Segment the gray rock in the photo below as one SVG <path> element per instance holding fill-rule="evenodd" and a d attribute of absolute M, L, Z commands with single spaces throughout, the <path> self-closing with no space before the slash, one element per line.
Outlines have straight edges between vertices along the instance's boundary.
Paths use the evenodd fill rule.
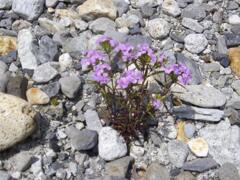
<path fill-rule="evenodd" d="M 0 74 L 2 74 L 6 72 L 8 68 L 7 64 L 5 62 L 1 61 L 0 62 Z"/>
<path fill-rule="evenodd" d="M 215 109 L 197 108 L 199 107 L 189 106 L 179 106 L 175 107 L 174 107 L 173 111 L 176 116 L 181 119 L 186 119 L 197 120 L 204 121 L 217 122 L 221 120 L 224 116 L 224 111 L 219 110 Z"/>
<path fill-rule="evenodd" d="M 87 48 L 87 43 L 82 43 L 84 42 L 88 42 L 88 39 L 86 35 L 82 34 L 80 36 L 72 38 L 69 38 L 65 40 L 64 41 L 62 45 L 65 52 L 76 52 L 83 51 L 87 50 L 88 46 Z"/>
<path fill-rule="evenodd" d="M 25 151 L 21 151 L 21 152 L 17 154 L 10 159 L 8 163 L 10 163 L 10 164 L 13 169 L 13 170 L 21 172 L 26 170 L 30 167 L 32 160 L 32 156 L 29 152 Z"/>
<path fill-rule="evenodd" d="M 237 81 L 233 81 L 232 85 L 231 83 L 232 88 L 236 91 L 239 96 L 240 94 L 240 80 L 235 80 Z"/>
<path fill-rule="evenodd" d="M 98 132 L 100 132 L 101 128 L 102 130 L 102 125 L 97 112 L 93 110 L 90 109 L 88 110 L 84 113 L 84 117 L 86 121 L 87 127 L 87 129 L 94 130 Z"/>
<path fill-rule="evenodd" d="M 198 33 L 202 33 L 203 31 L 203 26 L 198 23 L 198 21 L 193 19 L 184 17 L 182 20 L 182 25 L 187 28 L 192 30 Z"/>
<path fill-rule="evenodd" d="M 51 33 L 54 34 L 58 32 L 66 30 L 65 29 L 65 28 L 61 23 L 54 21 L 51 20 L 47 18 L 39 18 L 38 20 L 40 27 L 41 27 Z"/>
<path fill-rule="evenodd" d="M 163 0 L 131 0 L 131 5 L 136 8 L 141 8 L 143 6 L 147 5 L 153 7 L 154 7 L 158 6 L 162 4 Z"/>
<path fill-rule="evenodd" d="M 183 165 L 183 169 L 187 171 L 200 172 L 200 173 L 203 172 L 207 171 L 213 168 L 216 168 L 218 165 L 216 161 L 214 159 L 210 158 L 200 158 L 202 159 L 197 159 L 187 162 Z"/>
<path fill-rule="evenodd" d="M 122 16 L 122 14 L 126 12 L 129 8 L 129 4 L 127 3 L 125 2 L 127 1 L 119 0 L 113 0 L 113 2 L 115 6 L 117 9 L 118 15 L 121 16 Z"/>
<path fill-rule="evenodd" d="M 9 80 L 9 73 L 3 73 L 5 74 L 0 74 L 0 92 L 5 92 L 6 90 L 7 84 Z"/>
<path fill-rule="evenodd" d="M 0 0 L 0 10 L 3 9 L 10 9 L 12 5 L 13 0 Z"/>
<path fill-rule="evenodd" d="M 156 9 L 150 6 L 142 6 L 141 9 L 141 11 L 143 15 L 143 17 L 148 18 L 152 16 L 155 10 Z"/>
<path fill-rule="evenodd" d="M 58 57 L 58 47 L 57 43 L 52 40 L 49 36 L 45 36 L 41 37 L 41 38 L 39 42 L 39 47 L 37 55 L 37 57 L 39 61 L 39 62 L 44 63 L 51 61 L 55 61 Z"/>
<path fill-rule="evenodd" d="M 187 35 L 184 39 L 185 45 L 185 47 L 189 52 L 199 54 L 197 53 L 201 53 L 204 49 L 205 51 L 206 46 L 208 45 L 208 41 L 204 35 L 202 34 L 191 34 Z"/>
<path fill-rule="evenodd" d="M 216 88 L 204 85 L 186 85 L 184 89 L 183 87 L 178 85 L 174 85 L 172 88 L 172 90 L 173 94 L 180 98 L 182 100 L 188 103 L 201 107 L 208 108 L 219 107 L 223 106 L 226 102 L 226 98 L 224 94 L 217 89 Z"/>
<path fill-rule="evenodd" d="M 99 156 L 105 160 L 108 161 L 112 161 L 112 160 L 120 158 L 126 155 L 127 153 L 127 146 L 122 136 L 120 136 L 118 132 L 110 127 L 103 127 L 99 133 L 99 142 L 98 146 Z"/>
<path fill-rule="evenodd" d="M 58 73 L 56 69 L 52 67 L 50 63 L 45 63 L 37 67 L 34 71 L 34 73 L 32 79 L 37 82 L 40 83 L 44 83 L 48 82 L 53 79 L 53 78 L 57 76 Z"/>
<path fill-rule="evenodd" d="M 132 45 L 136 47 L 137 45 L 145 43 L 151 45 L 152 43 L 151 38 L 141 35 L 135 35 L 131 36 L 128 36 L 126 42 L 131 44 Z"/>
<path fill-rule="evenodd" d="M 202 74 L 201 74 L 199 66 L 192 60 L 191 60 L 182 54 L 180 53 L 176 53 L 177 62 L 180 63 L 184 64 L 185 65 L 190 69 L 192 78 L 191 79 L 189 83 L 193 85 L 201 84 L 203 80 Z"/>
<path fill-rule="evenodd" d="M 205 8 L 201 5 L 197 4 L 192 4 L 188 5 L 185 9 L 183 9 L 182 13 L 182 17 L 185 17 L 195 19 L 199 21 L 203 20 L 206 16 Z"/>
<path fill-rule="evenodd" d="M 217 36 L 217 49 L 218 53 L 223 54 L 227 54 L 228 52 L 228 51 L 225 39 L 224 40 L 224 36 Z"/>
<path fill-rule="evenodd" d="M 239 180 L 240 178 L 238 171 L 234 164 L 230 163 L 224 163 L 218 171 L 218 173 L 220 180 Z"/>
<path fill-rule="evenodd" d="M 27 20 L 33 20 L 39 17 L 41 14 L 43 10 L 45 0 L 13 0 L 12 9 L 15 13 L 24 18 Z"/>
<path fill-rule="evenodd" d="M 168 22 L 161 18 L 157 18 L 150 20 L 148 23 L 147 28 L 150 35 L 155 39 L 162 39 L 168 36 L 170 30 L 170 26 Z"/>
<path fill-rule="evenodd" d="M 170 178 L 169 172 L 168 171 L 165 167 L 161 165 L 156 163 L 153 163 L 147 168 L 145 176 L 145 180 L 169 180 Z"/>
<path fill-rule="evenodd" d="M 177 42 L 182 43 L 184 43 L 184 39 L 187 35 L 188 34 L 186 30 L 172 30 L 169 35 L 170 35 L 171 39 L 172 39 Z"/>
<path fill-rule="evenodd" d="M 126 41 L 128 37 L 127 36 L 126 34 L 122 33 L 119 32 L 114 30 L 115 31 L 112 30 L 108 30 L 103 34 L 114 39 L 118 41 L 123 43 L 124 42 Z"/>
<path fill-rule="evenodd" d="M 32 32 L 31 33 L 31 29 L 24 29 L 20 31 L 19 30 L 18 37 L 18 55 L 20 59 L 21 64 L 23 69 L 36 69 L 38 62 L 36 57 L 34 53 L 36 52 L 36 40 Z"/>
<path fill-rule="evenodd" d="M 225 33 L 225 38 L 227 47 L 234 47 L 240 45 L 240 34 L 227 33 L 226 35 Z"/>
<path fill-rule="evenodd" d="M 66 132 L 70 139 L 72 147 L 76 150 L 80 150 L 78 151 L 85 150 L 90 150 L 96 146 L 98 141 L 98 135 L 96 131 L 94 131 L 86 129 L 81 130 L 81 131 L 76 128 L 72 126 L 66 129 Z"/>
<path fill-rule="evenodd" d="M 178 5 L 178 3 L 174 0 L 164 0 L 162 4 L 162 8 L 163 12 L 172 16 L 175 17 L 179 16 L 181 14 L 181 10 Z"/>
<path fill-rule="evenodd" d="M 10 180 L 11 177 L 6 171 L 0 170 L 0 180 Z"/>
<path fill-rule="evenodd" d="M 57 5 L 58 1 L 59 0 L 46 0 L 45 3 L 46 6 L 49 7 L 53 7 Z"/>
<path fill-rule="evenodd" d="M 26 99 L 26 94 L 28 83 L 28 82 L 27 78 L 24 77 L 20 75 L 19 75 L 12 77 L 12 75 L 9 79 L 7 86 L 7 92 L 8 94 L 12 94 L 12 95 L 20 97 L 24 99 Z"/>
<path fill-rule="evenodd" d="M 122 177 L 126 177 L 127 173 L 129 170 L 131 164 L 133 160 L 133 158 L 129 156 L 125 157 L 124 157 L 113 161 L 106 164 L 105 167 L 105 171 L 106 175 L 113 176 Z"/>
<path fill-rule="evenodd" d="M 196 180 L 196 179 L 190 172 L 184 171 L 182 172 L 177 176 L 176 176 L 174 180 Z"/>
<path fill-rule="evenodd" d="M 59 81 L 61 88 L 61 90 L 65 96 L 66 95 L 69 98 L 74 98 L 77 94 L 79 91 L 81 85 L 81 81 L 77 76 L 73 75 L 72 76 L 66 77 L 61 78 Z"/>
<path fill-rule="evenodd" d="M 52 82 L 54 83 L 50 83 L 41 87 L 41 90 L 47 94 L 50 98 L 55 96 L 59 93 L 60 87 L 60 86 L 59 82 Z"/>
<path fill-rule="evenodd" d="M 230 122 L 227 120 L 223 121 L 222 121 L 216 125 L 215 124 L 211 125 L 210 124 L 199 131 L 199 136 L 204 138 L 207 142 L 209 146 L 209 154 L 221 165 L 228 162 L 229 163 L 233 163 L 240 171 L 240 158 L 238 154 L 240 147 L 240 140 L 239 142 L 240 135 L 240 131 L 239 127 L 235 125 L 231 126 Z"/>
<path fill-rule="evenodd" d="M 219 72 L 221 67 L 219 63 L 213 62 L 214 63 L 209 63 L 203 64 L 203 70 L 206 72 Z"/>
<path fill-rule="evenodd" d="M 95 20 L 90 24 L 89 29 L 90 29 L 95 33 L 104 33 L 108 30 L 113 31 L 116 29 L 116 25 L 115 22 L 108 18 L 102 17 L 103 18 L 99 18 Z"/>
<path fill-rule="evenodd" d="M 188 123 L 184 125 L 184 132 L 187 138 L 188 137 L 190 140 L 192 138 L 196 130 L 196 127 L 192 124 Z"/>
<path fill-rule="evenodd" d="M 168 153 L 170 161 L 173 165 L 179 168 L 183 166 L 183 165 L 186 160 L 189 153 L 189 151 L 187 145 L 182 142 L 178 140 L 174 140 L 169 142 L 167 147 L 168 149 Z"/>

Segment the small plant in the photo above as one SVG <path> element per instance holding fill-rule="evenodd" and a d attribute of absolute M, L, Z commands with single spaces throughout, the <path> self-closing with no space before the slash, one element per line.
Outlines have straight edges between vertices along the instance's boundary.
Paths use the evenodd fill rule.
<path fill-rule="evenodd" d="M 106 115 L 105 120 L 123 135 L 128 143 L 133 138 L 137 138 L 138 133 L 145 130 L 147 126 L 147 121 L 155 117 L 155 111 L 159 110 L 162 105 L 165 105 L 165 100 L 170 94 L 169 90 L 172 84 L 179 82 L 182 84 L 187 84 L 191 77 L 189 69 L 184 64 L 169 64 L 166 58 L 162 55 L 158 57 L 150 47 L 146 44 L 141 44 L 136 48 L 129 44 L 118 42 L 106 36 L 102 36 L 97 42 L 101 48 L 100 50 L 90 50 L 84 53 L 84 57 L 81 61 L 82 66 L 87 66 L 91 71 L 91 79 L 96 85 L 104 100 L 104 103 L 106 107 Z M 149 79 L 162 73 L 169 77 L 168 83 L 164 84 L 160 84 L 161 88 L 160 93 L 154 94 L 148 90 L 149 83 Z"/>

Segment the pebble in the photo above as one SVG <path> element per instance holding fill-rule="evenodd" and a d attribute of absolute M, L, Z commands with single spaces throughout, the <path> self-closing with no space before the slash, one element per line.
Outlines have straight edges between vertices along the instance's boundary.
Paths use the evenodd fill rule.
<path fill-rule="evenodd" d="M 0 56 L 5 55 L 7 55 L 11 52 L 15 50 L 16 50 L 17 46 L 17 39 L 15 37 L 5 36 L 1 36 L 0 34 Z"/>
<path fill-rule="evenodd" d="M 59 82 L 54 82 L 41 86 L 41 90 L 46 93 L 49 97 L 50 98 L 54 97 L 58 94 L 60 90 L 60 86 Z"/>
<path fill-rule="evenodd" d="M 10 164 L 14 171 L 22 172 L 28 169 L 31 165 L 33 159 L 32 158 L 33 156 L 27 151 L 20 151 L 20 152 L 12 157 L 9 161 Z"/>
<path fill-rule="evenodd" d="M 240 94 L 240 80 L 235 80 L 237 81 L 233 81 L 233 83 L 231 85 L 232 88 L 236 91 L 239 96 Z"/>
<path fill-rule="evenodd" d="M 184 171 L 182 172 L 178 175 L 176 176 L 175 180 L 196 180 L 196 179 L 190 172 Z"/>
<path fill-rule="evenodd" d="M 239 16 L 235 14 L 236 15 L 231 15 L 228 20 L 230 24 L 235 25 L 239 25 L 240 23 L 240 17 Z"/>
<path fill-rule="evenodd" d="M 149 21 L 147 26 L 149 34 L 155 39 L 162 39 L 166 37 L 167 37 L 167 34 L 168 36 L 170 30 L 170 26 L 168 22 L 163 19 L 159 18 L 154 18 L 156 19 L 153 19 Z"/>
<path fill-rule="evenodd" d="M 99 141 L 98 146 L 99 156 L 105 160 L 107 161 L 111 161 L 125 156 L 127 153 L 127 146 L 122 136 L 120 136 L 118 132 L 110 127 L 104 127 L 100 130 L 99 135 Z"/>
<path fill-rule="evenodd" d="M 219 179 L 222 180 L 229 180 L 227 179 L 235 180 L 239 180 L 240 178 L 238 171 L 234 164 L 230 163 L 224 163 L 218 171 Z"/>
<path fill-rule="evenodd" d="M 65 29 L 65 28 L 61 23 L 47 19 L 48 18 L 40 18 L 42 17 L 38 18 L 38 22 L 40 26 L 41 27 L 46 30 L 53 34 L 58 33 L 56 32 L 64 31 Z"/>
<path fill-rule="evenodd" d="M 240 76 L 240 48 L 236 47 L 237 48 L 230 48 L 228 54 L 230 62 L 230 66 L 232 70 L 236 75 Z"/>
<path fill-rule="evenodd" d="M 174 0 L 164 0 L 162 4 L 162 8 L 163 12 L 172 16 L 175 17 L 179 16 L 181 14 L 181 10 L 178 5 L 178 3 Z"/>
<path fill-rule="evenodd" d="M 98 34 L 96 33 L 104 33 L 108 30 L 115 30 L 116 26 L 115 22 L 108 18 L 104 17 L 100 18 L 99 18 L 95 20 L 89 25 L 89 29 L 91 29 L 94 33 Z"/>
<path fill-rule="evenodd" d="M 147 168 L 146 172 L 145 177 L 146 180 L 169 180 L 170 178 L 170 176 L 168 170 L 163 166 L 157 163 L 153 163 Z"/>
<path fill-rule="evenodd" d="M 9 79 L 7 85 L 7 93 L 15 96 L 20 97 L 24 99 L 26 99 L 26 94 L 28 83 L 28 82 L 27 78 L 24 77 L 20 75 L 19 75 L 12 77 L 12 75 Z"/>
<path fill-rule="evenodd" d="M 227 47 L 235 47 L 239 45 L 240 45 L 240 34 L 236 34 L 228 33 L 226 35 L 225 33 L 225 38 Z"/>
<path fill-rule="evenodd" d="M 61 72 L 65 71 L 70 68 L 72 67 L 73 61 L 73 60 L 69 53 L 65 53 L 63 54 L 59 57 L 59 61 L 60 67 Z"/>
<path fill-rule="evenodd" d="M 44 92 L 38 88 L 32 88 L 28 89 L 26 93 L 27 99 L 30 104 L 37 105 L 41 105 L 48 104 L 50 100 L 49 96 Z"/>
<path fill-rule="evenodd" d="M 194 155 L 198 157 L 207 157 L 209 149 L 207 142 L 203 138 L 199 137 L 200 138 L 191 139 L 188 143 L 189 148 Z"/>
<path fill-rule="evenodd" d="M 184 133 L 187 137 L 187 138 L 191 139 L 194 135 L 196 131 L 196 127 L 192 124 L 188 123 L 184 125 Z"/>
<path fill-rule="evenodd" d="M 201 5 L 197 4 L 189 4 L 187 7 L 182 10 L 182 12 L 181 16 L 184 17 L 190 18 L 193 19 L 200 21 L 204 19 L 206 16 L 205 8 Z"/>
<path fill-rule="evenodd" d="M 218 164 L 214 159 L 210 158 L 200 158 L 202 159 L 197 159 L 190 161 L 186 162 L 183 166 L 183 170 L 188 171 L 197 172 L 201 173 L 209 170 L 213 168 L 215 168 L 219 165 Z"/>
<path fill-rule="evenodd" d="M 202 25 L 199 24 L 198 21 L 193 19 L 184 17 L 182 20 L 182 24 L 183 26 L 196 32 L 197 33 L 201 33 L 203 32 L 203 28 Z"/>
<path fill-rule="evenodd" d="M 44 83 L 48 82 L 54 78 L 58 75 L 58 73 L 56 69 L 52 67 L 50 63 L 45 63 L 37 67 L 34 71 L 34 73 L 32 79 L 35 81 L 39 83 Z"/>
<path fill-rule="evenodd" d="M 204 35 L 202 34 L 191 34 L 187 35 L 184 39 L 185 45 L 185 47 L 189 52 L 197 54 L 200 53 L 205 50 L 206 46 L 208 45 L 208 41 Z"/>
<path fill-rule="evenodd" d="M 65 96 L 66 95 L 69 98 L 74 98 L 78 93 L 81 85 L 81 81 L 77 76 L 73 75 L 72 76 L 66 77 L 61 78 L 59 81 L 61 89 L 61 90 Z"/>
<path fill-rule="evenodd" d="M 87 125 L 87 129 L 94 130 L 98 132 L 100 132 L 102 128 L 102 125 L 97 112 L 93 110 L 90 109 L 88 110 L 84 113 L 84 117 Z"/>

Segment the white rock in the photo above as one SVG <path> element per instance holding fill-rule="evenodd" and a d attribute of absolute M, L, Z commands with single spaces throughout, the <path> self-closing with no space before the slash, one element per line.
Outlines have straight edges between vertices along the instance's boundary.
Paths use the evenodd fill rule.
<path fill-rule="evenodd" d="M 162 6 L 163 13 L 164 11 L 165 13 L 170 15 L 174 17 L 176 17 L 180 15 L 181 14 L 181 10 L 178 5 L 178 3 L 174 0 L 164 0 Z"/>
<path fill-rule="evenodd" d="M 191 34 L 187 35 L 184 39 L 185 45 L 185 47 L 189 52 L 198 54 L 199 53 L 203 51 L 203 49 L 204 51 L 207 45 L 208 45 L 208 41 L 204 35 L 202 34 Z"/>
<path fill-rule="evenodd" d="M 37 67 L 38 63 L 37 64 L 37 59 L 33 52 L 34 52 L 34 44 L 33 44 L 36 39 L 34 37 L 31 31 L 31 29 L 24 29 L 20 31 L 19 30 L 18 37 L 18 55 L 20 59 L 21 64 L 23 69 L 34 69 Z"/>
<path fill-rule="evenodd" d="M 239 25 L 240 23 L 240 19 L 239 15 L 238 15 L 234 14 L 236 15 L 231 15 L 228 20 L 230 24 L 235 25 Z"/>
<path fill-rule="evenodd" d="M 192 153 L 193 153 L 198 157 L 207 157 L 209 149 L 208 144 L 205 140 L 204 138 L 197 138 L 190 140 L 188 143 L 188 145 Z"/>
<path fill-rule="evenodd" d="M 12 5 L 12 1 L 14 0 L 0 0 L 0 9 L 10 9 Z"/>
<path fill-rule="evenodd" d="M 167 37 L 167 34 L 168 36 L 170 30 L 170 26 L 168 22 L 161 18 L 157 18 L 150 20 L 148 23 L 147 28 L 149 33 L 153 38 L 158 39 L 162 39 L 166 37 Z"/>
<path fill-rule="evenodd" d="M 127 146 L 122 136 L 120 136 L 118 132 L 110 127 L 103 127 L 100 132 L 99 135 L 99 142 L 98 146 L 99 154 L 100 157 L 107 161 L 109 161 L 120 158 L 126 155 L 127 151 Z"/>
<path fill-rule="evenodd" d="M 58 2 L 58 0 L 46 0 L 45 3 L 46 6 L 49 7 L 54 7 Z"/>
<path fill-rule="evenodd" d="M 60 69 L 61 71 L 65 71 L 66 70 L 72 66 L 73 60 L 71 56 L 70 57 L 69 53 L 64 53 L 66 54 L 62 54 L 59 58 Z"/>
<path fill-rule="evenodd" d="M 56 69 L 51 66 L 50 63 L 45 63 L 41 65 L 36 68 L 33 75 L 32 79 L 37 82 L 42 83 L 48 82 L 52 79 L 57 76 L 58 73 Z"/>

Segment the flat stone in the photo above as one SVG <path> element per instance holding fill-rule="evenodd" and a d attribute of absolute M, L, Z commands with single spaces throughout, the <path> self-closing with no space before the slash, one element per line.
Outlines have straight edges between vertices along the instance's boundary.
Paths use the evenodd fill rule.
<path fill-rule="evenodd" d="M 240 45 L 240 34 L 227 33 L 226 35 L 225 33 L 225 38 L 227 47 L 235 47 Z"/>
<path fill-rule="evenodd" d="M 15 37 L 7 36 L 1 36 L 0 34 L 0 56 L 7 55 L 11 52 L 17 49 L 17 39 Z"/>
<path fill-rule="evenodd" d="M 240 76 L 240 48 L 238 47 L 234 48 L 230 48 L 228 52 L 228 56 L 230 61 L 230 66 L 232 70 L 236 75 Z"/>
<path fill-rule="evenodd" d="M 182 25 L 187 28 L 192 30 L 198 33 L 202 33 L 203 31 L 203 26 L 198 23 L 198 21 L 193 19 L 184 17 L 182 20 Z"/>
<path fill-rule="evenodd" d="M 216 168 L 218 165 L 216 161 L 214 159 L 210 158 L 200 158 L 202 159 L 197 159 L 190 161 L 186 162 L 183 166 L 183 169 L 186 171 L 200 172 L 199 173 L 207 171 L 213 168 Z"/>
<path fill-rule="evenodd" d="M 110 127 L 104 127 L 100 130 L 99 135 L 99 142 L 98 146 L 99 156 L 105 160 L 107 161 L 111 161 L 125 156 L 127 153 L 127 146 L 122 136 L 120 136 L 118 132 Z"/>
<path fill-rule="evenodd" d="M 178 5 L 178 3 L 174 0 L 164 0 L 162 4 L 162 8 L 163 12 L 172 16 L 175 17 L 179 16 L 181 14 L 181 10 Z"/>
<path fill-rule="evenodd" d="M 240 178 L 238 171 L 235 165 L 231 163 L 224 163 L 218 171 L 219 179 L 222 180 L 239 180 Z"/>
<path fill-rule="evenodd" d="M 45 29 L 51 33 L 54 34 L 58 32 L 66 30 L 65 29 L 65 28 L 61 23 L 54 21 L 51 20 L 47 18 L 40 18 L 39 17 L 38 22 L 40 26 L 41 27 Z"/>
<path fill-rule="evenodd" d="M 100 132 L 101 128 L 102 130 L 102 125 L 99 117 L 97 112 L 93 110 L 90 109 L 88 110 L 84 113 L 84 117 L 86 121 L 87 127 L 87 129 L 94 130 L 98 132 Z"/>
<path fill-rule="evenodd" d="M 181 16 L 184 17 L 195 19 L 199 21 L 203 20 L 206 16 L 205 8 L 201 5 L 197 4 L 190 4 L 185 8 L 183 9 L 182 14 Z"/>
<path fill-rule="evenodd" d="M 60 85 L 59 82 L 52 82 L 54 83 L 49 83 L 41 87 L 41 90 L 44 92 L 51 98 L 55 96 L 59 93 L 60 89 Z"/>
<path fill-rule="evenodd" d="M 98 135 L 96 131 L 89 130 L 87 129 L 79 130 L 76 128 L 72 126 L 71 126 L 66 129 L 66 132 L 70 139 L 72 147 L 76 150 L 80 150 L 78 151 L 85 150 L 90 150 L 96 146 L 98 141 Z"/>
<path fill-rule="evenodd" d="M 145 180 L 169 180 L 170 178 L 169 172 L 168 171 L 165 167 L 161 165 L 156 163 L 153 163 L 147 168 L 145 176 Z"/>
<path fill-rule="evenodd" d="M 105 174 L 110 176 L 125 177 L 126 177 L 127 174 L 129 170 L 131 164 L 133 160 L 133 158 L 129 156 L 124 157 L 110 162 L 105 165 Z"/>
<path fill-rule="evenodd" d="M 208 45 L 208 41 L 204 35 L 202 34 L 191 34 L 187 35 L 184 39 L 185 45 L 185 47 L 189 52 L 197 54 L 203 52 L 201 51 L 205 50 L 206 46 Z"/>
<path fill-rule="evenodd" d="M 115 19 L 117 15 L 117 10 L 112 0 L 104 0 L 106 1 L 98 0 L 88 0 L 83 3 L 83 4 L 78 7 L 79 15 L 84 19 L 91 20 L 97 17 L 108 17 L 112 19 Z"/>
<path fill-rule="evenodd" d="M 34 53 L 37 52 L 34 50 L 36 50 L 34 45 L 36 44 L 36 40 L 31 30 L 32 29 L 24 29 L 20 31 L 19 30 L 18 37 L 18 55 L 20 59 L 21 64 L 23 69 L 36 69 L 37 65 L 38 67 L 38 62 L 36 57 Z"/>
<path fill-rule="evenodd" d="M 150 20 L 148 23 L 147 28 L 150 35 L 155 39 L 162 39 L 166 37 L 167 37 L 167 34 L 168 36 L 170 30 L 170 26 L 168 22 L 161 18 L 157 18 Z"/>
<path fill-rule="evenodd" d="M 20 151 L 19 153 L 15 155 L 11 158 L 10 159 L 8 162 L 13 169 L 13 170 L 21 172 L 26 170 L 30 167 L 33 156 L 28 152 L 26 151 Z"/>
<path fill-rule="evenodd" d="M 188 103 L 201 107 L 208 108 L 219 107 L 223 106 L 226 102 L 226 98 L 224 94 L 217 89 L 216 88 L 204 85 L 186 85 L 183 89 L 183 87 L 178 85 L 174 85 L 172 88 L 172 90 L 173 94 L 182 100 Z"/>
<path fill-rule="evenodd" d="M 79 91 L 81 85 L 81 81 L 77 76 L 73 75 L 72 76 L 66 77 L 61 78 L 59 81 L 61 89 L 61 90 L 65 96 L 66 95 L 69 98 L 74 98 L 77 94 Z"/>
<path fill-rule="evenodd" d="M 115 30 L 116 26 L 115 22 L 108 18 L 104 17 L 100 18 L 99 18 L 94 21 L 89 25 L 89 29 L 91 29 L 94 33 L 98 34 L 96 33 L 104 33 L 108 30 Z"/>
<path fill-rule="evenodd" d="M 20 75 L 17 75 L 19 76 L 10 77 L 7 85 L 7 93 L 12 95 L 20 97 L 24 99 L 26 99 L 26 94 L 28 82 L 27 78 L 24 77 Z"/>
<path fill-rule="evenodd" d="M 1 114 L 0 119 L 0 151 L 7 149 L 20 142 L 32 134 L 36 127 L 36 123 L 34 119 L 36 113 L 32 110 L 30 105 L 24 100 L 20 98 L 14 96 L 1 93 L 0 94 L 0 110 Z"/>
<path fill-rule="evenodd" d="M 200 137 L 200 138 L 191 139 L 188 143 L 189 148 L 193 154 L 197 156 L 198 157 L 206 157 L 208 154 L 208 150 L 209 150 L 207 142 L 204 140 L 206 139 L 204 139 Z"/>
<path fill-rule="evenodd" d="M 49 96 L 44 92 L 38 88 L 31 88 L 29 89 L 28 89 L 26 93 L 27 99 L 30 104 L 39 105 L 48 104 L 50 100 Z"/>
<path fill-rule="evenodd" d="M 217 122 L 224 118 L 224 111 L 215 109 L 212 109 L 200 108 L 192 106 L 177 106 L 173 108 L 173 110 L 174 114 L 180 119 L 187 119 L 203 121 L 213 122 Z"/>
<path fill-rule="evenodd" d="M 173 140 L 168 143 L 168 153 L 170 161 L 173 165 L 179 168 L 183 166 L 184 163 L 187 158 L 189 152 L 188 149 L 187 145 L 182 142 L 178 140 Z"/>
<path fill-rule="evenodd" d="M 45 1 L 43 0 L 13 0 L 12 9 L 15 13 L 27 20 L 34 20 L 40 16 L 43 10 Z"/>

